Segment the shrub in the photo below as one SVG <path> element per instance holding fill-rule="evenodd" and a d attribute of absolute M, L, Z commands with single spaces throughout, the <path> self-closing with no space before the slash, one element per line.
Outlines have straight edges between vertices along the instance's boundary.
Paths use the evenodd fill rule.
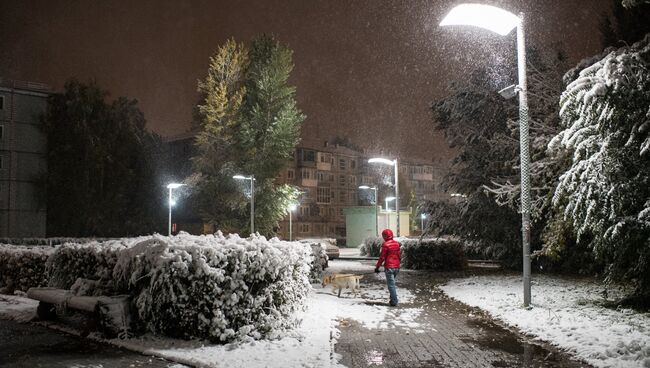
<path fill-rule="evenodd" d="M 439 271 L 464 269 L 467 265 L 467 259 L 464 252 L 462 242 L 456 239 L 440 238 L 419 239 L 401 239 L 399 240 L 402 245 L 402 265 L 404 268 L 425 270 L 434 270 Z"/>
<path fill-rule="evenodd" d="M 464 252 L 463 244 L 460 240 L 452 238 L 429 238 L 421 240 L 417 239 L 399 238 L 395 240 L 401 243 L 401 255 L 402 267 L 412 269 L 441 270 L 452 270 L 464 268 L 467 264 L 467 259 Z M 382 238 L 368 237 L 364 242 L 361 248 L 361 254 L 368 256 L 379 257 L 382 243 L 384 242 Z"/>
<path fill-rule="evenodd" d="M 26 291 L 31 287 L 46 286 L 48 282 L 47 272 L 45 271 L 47 259 L 54 250 L 48 247 L 29 247 L 0 244 L 0 287 L 6 288 L 6 292 L 10 293 L 16 290 Z"/>
<path fill-rule="evenodd" d="M 364 244 L 361 245 L 360 250 L 360 256 L 379 257 L 380 255 L 381 246 L 383 243 L 383 238 L 379 237 L 369 237 L 364 240 Z"/>
<path fill-rule="evenodd" d="M 225 342 L 246 337 L 257 339 L 264 337 L 275 337 L 280 330 L 295 325 L 294 312 L 301 308 L 310 286 L 308 279 L 312 260 L 311 247 L 306 244 L 282 242 L 276 239 L 268 241 L 263 237 L 243 239 L 235 235 L 225 237 L 219 233 L 214 236 L 192 236 L 186 235 L 170 238 L 156 236 L 122 252 L 114 273 L 115 279 L 123 286 L 125 281 L 136 294 L 135 303 L 139 316 L 150 331 L 180 338 L 203 338 L 215 342 Z"/>
<path fill-rule="evenodd" d="M 311 248 L 312 252 L 312 256 L 311 269 L 309 277 L 310 282 L 315 283 L 320 283 L 322 279 L 323 274 L 323 270 L 328 267 L 328 257 L 326 251 L 321 243 L 310 243 Z"/>
<path fill-rule="evenodd" d="M 101 280 L 111 286 L 115 285 L 112 279 L 113 269 L 117 262 L 119 252 L 142 240 L 148 239 L 148 237 L 142 237 L 138 238 L 125 238 L 117 240 L 111 240 L 102 242 L 94 241 L 82 244 L 78 243 L 67 243 L 57 246 L 47 263 L 47 271 L 49 275 L 49 286 L 65 289 L 69 289 L 75 282 L 79 278 Z"/>

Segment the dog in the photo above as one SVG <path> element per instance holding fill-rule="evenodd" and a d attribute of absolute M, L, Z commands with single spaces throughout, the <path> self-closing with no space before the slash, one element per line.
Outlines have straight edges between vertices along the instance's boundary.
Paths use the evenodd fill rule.
<path fill-rule="evenodd" d="M 360 287 L 360 280 L 364 275 L 346 274 L 336 273 L 324 276 L 322 284 L 323 287 L 332 284 L 332 291 L 335 292 L 338 288 L 338 296 L 340 299 L 342 289 L 351 289 L 354 294 L 354 297 L 356 297 L 359 291 Z"/>

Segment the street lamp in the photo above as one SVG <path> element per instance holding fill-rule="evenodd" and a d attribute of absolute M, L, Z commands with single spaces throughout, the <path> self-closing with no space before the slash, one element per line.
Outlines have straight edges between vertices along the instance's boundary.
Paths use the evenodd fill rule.
<path fill-rule="evenodd" d="M 359 189 L 368 190 L 368 189 L 373 190 L 374 190 L 375 216 L 375 224 L 376 236 L 379 237 L 378 224 L 378 210 L 377 201 L 378 197 L 377 196 L 377 186 L 370 187 L 365 185 L 359 186 Z"/>
<path fill-rule="evenodd" d="M 253 235 L 255 231 L 254 222 L 254 183 L 255 179 L 253 175 L 252 175 L 248 177 L 241 175 L 234 175 L 233 177 L 234 179 L 243 180 L 250 180 L 251 197 L 251 201 L 250 205 L 251 209 L 250 214 L 250 234 Z"/>
<path fill-rule="evenodd" d="M 388 206 L 388 202 L 391 201 L 396 200 L 396 197 L 386 197 L 385 200 L 385 209 L 387 213 L 387 227 L 390 228 L 390 215 Z M 397 221 L 399 225 L 399 217 Z M 397 211 L 398 213 L 399 215 L 399 211 Z"/>
<path fill-rule="evenodd" d="M 289 207 L 289 241 L 292 241 L 292 212 L 296 210 L 297 206 L 296 204 L 291 204 Z"/>
<path fill-rule="evenodd" d="M 523 257 L 523 276 L 524 306 L 529 307 L 531 299 L 530 229 L 530 169 L 529 136 L 525 44 L 524 21 L 524 14 L 520 12 L 518 16 L 502 9 L 492 6 L 477 4 L 461 4 L 452 9 L 440 24 L 441 26 L 460 25 L 468 25 L 483 28 L 497 33 L 503 36 L 508 35 L 513 29 L 517 27 L 517 51 L 518 73 L 518 84 L 515 88 L 509 87 L 499 92 L 504 96 L 513 96 L 516 91 L 519 96 L 519 115 L 521 178 L 522 245 Z"/>
<path fill-rule="evenodd" d="M 175 201 L 173 200 L 172 193 L 173 189 L 176 189 L 182 186 L 187 185 L 185 184 L 175 183 L 171 183 L 166 186 L 169 190 L 169 199 L 168 204 L 169 208 L 168 225 L 168 235 L 171 236 L 172 226 L 172 208 L 175 204 Z"/>
<path fill-rule="evenodd" d="M 398 169 L 398 163 L 397 159 L 391 160 L 383 158 L 372 158 L 368 160 L 368 163 L 379 163 L 394 166 L 395 193 L 395 204 L 397 215 L 397 221 L 396 232 L 397 237 L 401 236 L 400 235 L 400 227 L 399 194 Z"/>
<path fill-rule="evenodd" d="M 424 221 L 426 218 L 426 214 L 424 213 L 422 213 L 420 217 L 421 217 L 421 230 L 423 234 L 424 232 Z"/>

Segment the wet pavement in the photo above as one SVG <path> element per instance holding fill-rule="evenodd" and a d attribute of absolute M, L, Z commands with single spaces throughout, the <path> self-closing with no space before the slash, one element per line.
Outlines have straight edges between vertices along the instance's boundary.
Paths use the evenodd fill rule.
<path fill-rule="evenodd" d="M 351 368 L 364 367 L 512 367 L 550 367 L 569 368 L 590 366 L 547 344 L 536 342 L 516 331 L 505 328 L 478 309 L 469 307 L 448 297 L 436 286 L 443 284 L 450 276 L 457 277 L 463 274 L 439 274 L 427 272 L 401 270 L 397 280 L 398 290 L 406 288 L 413 294 L 412 300 L 402 303 L 388 314 L 395 316 L 402 312 L 417 310 L 413 322 L 417 327 L 407 327 L 387 321 L 388 328 L 370 329 L 353 320 L 341 320 L 338 327 L 341 333 L 334 350 L 342 356 L 341 363 Z M 362 287 L 376 287 L 383 281 L 378 278 L 367 277 L 362 279 Z M 349 269 L 350 272 L 366 272 L 374 267 L 372 262 L 362 262 L 368 269 Z M 345 273 L 345 265 L 340 264 L 336 267 Z M 481 269 L 481 273 L 489 272 Z"/>
<path fill-rule="evenodd" d="M 123 349 L 64 333 L 34 324 L 24 324 L 7 320 L 0 320 L 0 368 L 35 368 L 39 367 L 66 368 L 128 368 L 132 367 L 163 368 L 176 368 L 184 366 L 154 357 L 146 356 Z"/>

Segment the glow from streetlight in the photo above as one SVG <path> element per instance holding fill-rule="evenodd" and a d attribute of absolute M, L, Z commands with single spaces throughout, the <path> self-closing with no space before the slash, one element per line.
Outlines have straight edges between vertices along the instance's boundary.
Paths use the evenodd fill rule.
<path fill-rule="evenodd" d="M 381 163 L 393 166 L 395 163 L 395 161 L 383 158 L 372 158 L 368 160 L 368 163 Z"/>
<path fill-rule="evenodd" d="M 169 202 L 170 207 L 171 206 L 175 206 L 176 205 L 176 201 L 173 199 L 172 198 Z"/>
<path fill-rule="evenodd" d="M 500 8 L 492 6 L 480 4 L 460 4 L 452 9 L 444 18 L 439 25 L 444 26 L 465 25 L 474 26 L 489 30 L 504 36 L 509 33 L 520 24 L 520 18 L 514 14 Z"/>
<path fill-rule="evenodd" d="M 295 204 L 291 204 L 289 207 L 289 211 L 293 212 L 294 211 L 297 209 L 297 205 Z"/>
<path fill-rule="evenodd" d="M 182 186 L 187 185 L 185 184 L 175 183 L 171 183 L 167 185 L 167 188 L 170 189 L 176 189 Z"/>
<path fill-rule="evenodd" d="M 426 214 L 422 213 L 421 215 L 421 219 L 426 219 Z"/>

